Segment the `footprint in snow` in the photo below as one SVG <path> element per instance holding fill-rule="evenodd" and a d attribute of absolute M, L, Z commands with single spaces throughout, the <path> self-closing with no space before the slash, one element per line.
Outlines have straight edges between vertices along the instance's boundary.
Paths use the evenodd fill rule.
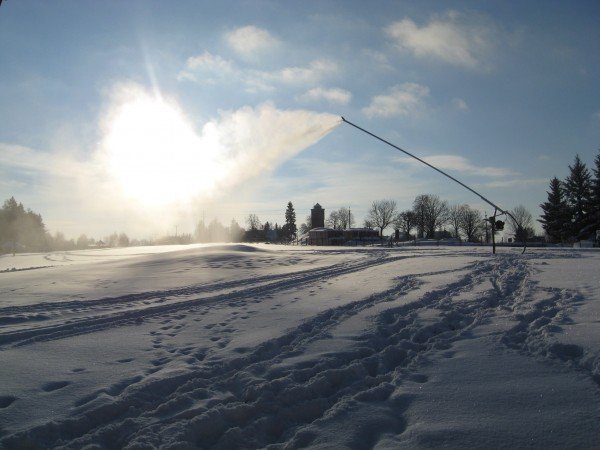
<path fill-rule="evenodd" d="M 130 362 L 134 360 L 134 358 L 125 358 L 117 360 L 118 363 L 126 363 Z"/>
<path fill-rule="evenodd" d="M 416 383 L 424 383 L 428 381 L 428 376 L 427 376 L 423 374 L 415 373 L 408 376 L 408 379 Z"/>
<path fill-rule="evenodd" d="M 0 396 L 0 409 L 2 409 L 6 408 L 12 404 L 17 398 L 13 396 L 8 395 L 6 396 Z"/>
<path fill-rule="evenodd" d="M 171 359 L 167 357 L 162 357 L 164 358 L 159 358 L 151 361 L 151 364 L 155 366 L 156 367 L 161 366 L 171 361 Z"/>
<path fill-rule="evenodd" d="M 42 385 L 41 388 L 43 391 L 48 392 L 57 391 L 55 390 L 61 389 L 70 384 L 72 383 L 68 381 L 51 381 L 53 382 L 48 382 Z"/>

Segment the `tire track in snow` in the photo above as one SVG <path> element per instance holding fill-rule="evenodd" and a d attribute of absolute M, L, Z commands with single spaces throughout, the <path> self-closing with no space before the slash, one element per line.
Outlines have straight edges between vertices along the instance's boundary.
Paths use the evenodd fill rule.
<path fill-rule="evenodd" d="M 135 304 L 129 310 L 106 313 L 101 312 L 97 315 L 90 317 L 77 317 L 66 322 L 56 323 L 44 326 L 45 319 L 41 319 L 41 324 L 37 326 L 37 321 L 34 316 L 30 322 L 35 322 L 32 327 L 6 331 L 0 334 L 0 346 L 12 345 L 13 346 L 24 345 L 34 342 L 50 340 L 97 331 L 112 327 L 139 323 L 145 319 L 199 306 L 206 306 L 226 301 L 234 301 L 264 295 L 270 295 L 310 283 L 352 273 L 401 260 L 412 256 L 405 255 L 395 256 L 390 256 L 385 252 L 367 260 L 330 266 L 329 267 L 291 273 L 284 276 L 264 277 L 257 283 L 257 278 L 240 280 L 240 284 L 235 285 L 241 289 L 200 298 L 189 298 L 179 301 L 146 305 Z M 210 292 L 215 290 L 214 286 L 198 286 L 200 292 Z M 115 303 L 127 303 L 130 296 L 125 296 L 114 299 Z M 85 313 L 86 302 L 75 301 L 67 303 L 79 305 Z M 185 296 L 192 296 L 197 292 L 192 288 L 185 290 Z M 94 306 L 98 307 L 103 306 L 102 300 L 94 301 Z M 222 290 L 222 284 L 217 284 L 217 290 Z M 165 295 L 161 292 L 161 299 L 165 299 Z"/>
<path fill-rule="evenodd" d="M 76 300 L 56 302 L 45 302 L 22 306 L 12 306 L 0 308 L 0 319 L 8 316 L 41 312 L 47 313 L 54 310 L 67 310 L 71 309 L 81 311 L 98 307 L 123 304 L 130 305 L 137 301 L 160 299 L 168 297 L 181 297 L 234 288 L 251 284 L 273 281 L 280 279 L 317 273 L 322 270 L 340 266 L 336 264 L 322 268 L 310 269 L 289 273 L 259 276 L 238 280 L 232 280 L 185 287 L 167 290 L 149 291 L 133 294 L 128 294 L 116 297 L 108 297 L 92 300 Z M 350 263 L 342 263 L 344 267 Z"/>

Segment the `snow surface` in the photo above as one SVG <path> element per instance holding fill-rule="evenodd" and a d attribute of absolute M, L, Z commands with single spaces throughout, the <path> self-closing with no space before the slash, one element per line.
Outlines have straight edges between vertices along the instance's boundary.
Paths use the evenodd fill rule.
<path fill-rule="evenodd" d="M 534 249 L 521 256 L 516 249 L 502 249 L 494 257 L 487 248 L 327 248 L 262 245 L 217 245 L 93 250 L 0 257 L 0 446 L 7 448 L 332 448 L 471 447 L 598 448 L 600 428 L 600 252 L 556 249 Z"/>

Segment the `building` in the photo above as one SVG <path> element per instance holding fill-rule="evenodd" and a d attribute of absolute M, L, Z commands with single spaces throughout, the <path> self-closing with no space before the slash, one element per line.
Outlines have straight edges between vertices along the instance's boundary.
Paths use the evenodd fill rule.
<path fill-rule="evenodd" d="M 381 240 L 378 229 L 377 231 L 371 228 L 362 227 L 364 228 L 350 228 L 343 231 L 345 243 L 347 245 L 364 245 L 369 243 L 378 242 Z"/>
<path fill-rule="evenodd" d="M 325 228 L 325 211 L 318 202 L 311 210 L 311 229 L 320 228 Z"/>
<path fill-rule="evenodd" d="M 380 242 L 379 232 L 371 228 L 354 228 L 343 230 L 339 230 L 322 227 L 311 229 L 308 233 L 308 238 L 306 243 L 309 245 L 324 246 L 347 245 L 366 245 Z"/>
<path fill-rule="evenodd" d="M 344 230 L 325 227 L 325 211 L 319 203 L 316 203 L 311 210 L 311 224 L 312 228 L 300 238 L 300 242 L 304 245 L 328 246 L 343 245 L 368 245 L 374 243 L 379 243 L 381 239 L 378 231 L 371 228 L 349 228 Z"/>
<path fill-rule="evenodd" d="M 333 245 L 344 245 L 344 240 L 343 231 L 329 228 L 321 227 L 311 229 L 308 233 L 308 245 L 328 246 Z"/>

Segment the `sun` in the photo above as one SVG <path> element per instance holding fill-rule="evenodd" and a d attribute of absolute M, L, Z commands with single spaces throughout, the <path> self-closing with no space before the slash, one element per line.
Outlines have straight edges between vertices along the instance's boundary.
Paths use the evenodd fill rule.
<path fill-rule="evenodd" d="M 218 161 L 220 153 L 218 143 L 197 135 L 194 129 L 177 104 L 149 94 L 138 92 L 116 105 L 112 110 L 107 123 L 105 138 L 103 142 L 109 171 L 124 194 L 134 200 L 148 206 L 189 200 L 196 195 L 211 193 L 221 175 Z"/>

